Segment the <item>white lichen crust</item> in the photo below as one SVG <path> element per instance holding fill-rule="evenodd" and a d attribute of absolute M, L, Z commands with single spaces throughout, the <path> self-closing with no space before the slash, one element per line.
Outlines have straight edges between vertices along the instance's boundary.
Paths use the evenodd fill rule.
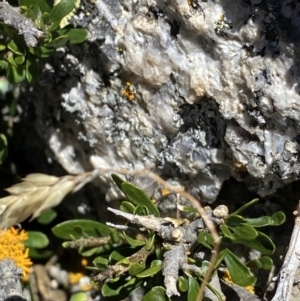
<path fill-rule="evenodd" d="M 297 1 L 198 1 L 198 7 L 186 0 L 171 0 L 131 1 L 103 0 L 94 10 L 86 6 L 87 12 L 81 11 L 72 21 L 88 29 L 90 44 L 81 47 L 74 47 L 61 55 L 60 64 L 52 62 L 51 68 L 46 69 L 43 75 L 46 79 L 35 104 L 39 121 L 47 119 L 47 127 L 39 125 L 38 129 L 45 139 L 51 142 L 51 148 L 59 161 L 68 172 L 79 172 L 96 167 L 120 167 L 128 169 L 141 168 L 154 169 L 168 178 L 175 179 L 200 199 L 210 202 L 214 201 L 224 181 L 231 176 L 245 183 L 262 196 L 270 194 L 283 185 L 299 179 L 300 173 L 299 153 L 300 149 L 300 114 L 299 15 L 300 7 Z M 60 116 L 55 124 L 47 117 L 49 112 L 45 102 L 54 106 L 54 116 Z M 113 187 L 106 199 L 118 196 Z M 110 186 L 107 178 L 103 178 L 107 190 Z"/>

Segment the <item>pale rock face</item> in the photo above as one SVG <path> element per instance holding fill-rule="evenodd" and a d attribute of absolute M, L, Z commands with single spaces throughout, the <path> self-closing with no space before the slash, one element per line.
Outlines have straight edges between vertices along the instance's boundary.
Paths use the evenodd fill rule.
<path fill-rule="evenodd" d="M 69 54 L 64 59 L 80 73 L 80 80 L 66 81 L 61 95 L 63 111 L 73 123 L 73 134 L 65 135 L 65 139 L 58 139 L 57 132 L 52 132 L 51 147 L 60 162 L 67 171 L 72 172 L 94 167 L 146 168 L 154 170 L 166 178 L 175 179 L 201 200 L 211 202 L 215 200 L 224 180 L 231 176 L 244 181 L 262 196 L 270 194 L 283 185 L 299 179 L 300 120 L 300 68 L 299 64 L 300 4 L 296 1 L 241 1 L 160 0 L 128 1 L 105 0 L 106 5 L 114 19 L 95 17 L 88 21 L 80 14 L 75 21 L 89 29 L 89 40 L 96 45 L 96 52 L 88 48 L 81 54 Z M 69 149 L 81 144 L 86 151 L 76 155 Z M 58 147 L 52 144 L 56 141 L 61 144 L 63 140 L 66 145 Z M 131 101 L 125 90 L 135 93 Z M 74 80 L 74 71 L 66 71 Z M 60 130 L 63 135 L 66 124 Z M 63 154 L 59 149 L 67 150 Z"/>

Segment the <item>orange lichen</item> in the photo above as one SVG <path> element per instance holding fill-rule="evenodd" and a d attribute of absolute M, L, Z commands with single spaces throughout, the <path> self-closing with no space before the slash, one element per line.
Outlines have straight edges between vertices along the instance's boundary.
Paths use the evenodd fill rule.
<path fill-rule="evenodd" d="M 223 278 L 224 281 L 228 283 L 233 283 L 231 276 L 228 270 L 227 269 L 224 273 Z M 250 293 L 255 294 L 255 290 L 253 286 L 245 286 L 247 287 L 243 287 L 250 292 Z"/>
<path fill-rule="evenodd" d="M 28 238 L 28 234 L 24 230 L 20 230 L 12 227 L 7 230 L 0 230 L 0 260 L 7 259 L 12 259 L 18 267 L 22 269 L 23 273 L 22 277 L 25 281 L 30 271 L 30 266 L 33 264 L 28 256 L 29 254 L 29 249 L 25 247 L 24 243 Z"/>
<path fill-rule="evenodd" d="M 161 191 L 162 195 L 163 196 L 168 195 L 170 192 L 170 190 L 166 189 L 162 189 L 162 193 Z"/>
<path fill-rule="evenodd" d="M 74 273 L 70 272 L 69 275 L 69 280 L 70 284 L 78 284 L 80 280 L 84 275 L 85 274 L 79 273 Z"/>
<path fill-rule="evenodd" d="M 90 282 L 90 279 L 87 277 L 82 273 L 74 273 L 70 272 L 69 275 L 69 280 L 70 284 L 75 285 L 79 285 L 81 291 L 88 291 L 92 289 L 93 287 Z"/>
<path fill-rule="evenodd" d="M 122 94 L 130 101 L 133 101 L 135 97 L 135 93 L 134 92 L 131 88 L 131 84 L 130 82 L 126 82 L 126 87 L 122 90 Z"/>
<path fill-rule="evenodd" d="M 84 258 L 81 260 L 81 264 L 83 267 L 87 266 L 88 262 L 88 260 Z"/>

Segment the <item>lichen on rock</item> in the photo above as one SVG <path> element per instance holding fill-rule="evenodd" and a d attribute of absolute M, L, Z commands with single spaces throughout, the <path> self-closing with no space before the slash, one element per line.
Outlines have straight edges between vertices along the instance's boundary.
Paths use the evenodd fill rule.
<path fill-rule="evenodd" d="M 78 172 L 100 166 L 116 166 L 128 169 L 141 168 L 154 169 L 165 177 L 176 180 L 201 200 L 212 202 L 216 199 L 223 182 L 230 177 L 243 181 L 262 196 L 269 195 L 284 185 L 299 179 L 300 126 L 299 65 L 299 4 L 295 1 L 191 1 L 183 0 L 118 1 L 112 0 L 102 0 L 119 24 L 112 26 L 103 14 L 86 6 L 70 21 L 89 30 L 89 42 L 83 46 L 71 46 L 61 57 L 48 63 L 55 72 L 44 72 L 56 85 L 49 83 L 40 88 L 39 98 L 35 103 L 38 120 L 44 120 L 50 103 L 61 118 L 55 126 L 48 121 L 47 128 L 39 123 L 39 131 L 44 139 L 51 141 L 51 148 L 59 161 L 68 172 Z M 129 100 L 123 92 L 128 81 L 134 88 L 134 99 Z M 84 15 L 84 10 L 89 10 L 93 18 Z M 111 183 L 103 178 L 109 188 Z"/>

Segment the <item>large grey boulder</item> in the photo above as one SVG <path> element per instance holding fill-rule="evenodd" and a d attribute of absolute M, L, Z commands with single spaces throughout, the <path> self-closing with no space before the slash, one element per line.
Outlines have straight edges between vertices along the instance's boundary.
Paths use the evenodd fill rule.
<path fill-rule="evenodd" d="M 153 170 L 169 179 L 175 180 L 201 200 L 212 202 L 216 199 L 223 182 L 230 177 L 243 181 L 253 190 L 265 197 L 284 185 L 299 179 L 300 107 L 300 59 L 299 52 L 300 38 L 300 4 L 296 1 L 250 1 L 151 0 L 131 1 L 104 0 L 97 5 L 100 10 L 86 6 L 77 12 L 73 22 L 86 28 L 89 32 L 89 42 L 83 46 L 58 51 L 56 57 L 45 66 L 39 86 L 35 92 L 36 127 L 62 166 L 70 173 L 79 173 L 95 167 L 119 167 L 127 169 L 145 168 Z M 112 186 L 108 178 L 102 177 L 107 189 Z M 112 199 L 116 192 L 111 187 L 107 199 Z"/>

